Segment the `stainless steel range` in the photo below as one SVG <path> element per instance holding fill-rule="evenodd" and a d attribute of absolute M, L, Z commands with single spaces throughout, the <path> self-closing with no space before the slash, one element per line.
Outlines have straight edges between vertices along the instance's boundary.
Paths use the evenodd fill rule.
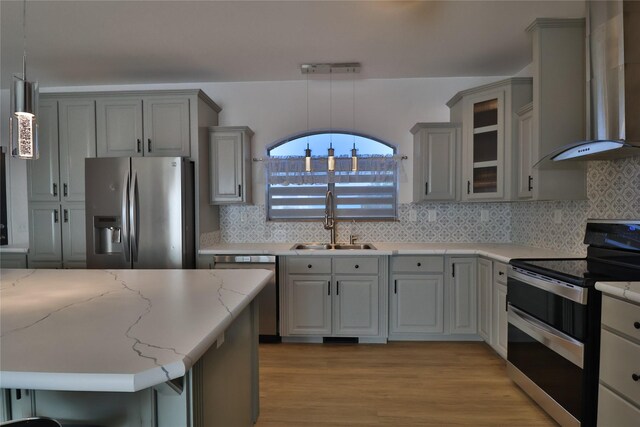
<path fill-rule="evenodd" d="M 589 245 L 586 259 L 545 259 L 511 260 L 508 274 L 508 375 L 562 426 L 596 426 L 600 337 L 601 294 L 593 287 L 597 281 L 617 281 L 640 280 L 640 221 L 588 220 L 584 242 Z"/>

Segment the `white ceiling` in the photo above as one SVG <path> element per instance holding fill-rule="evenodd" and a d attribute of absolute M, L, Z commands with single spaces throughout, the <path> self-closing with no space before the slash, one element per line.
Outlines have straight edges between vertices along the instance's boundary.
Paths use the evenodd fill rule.
<path fill-rule="evenodd" d="M 28 1 L 27 5 L 27 32 L 28 74 L 45 86 L 198 82 L 295 80 L 304 78 L 299 71 L 300 64 L 311 62 L 361 62 L 362 68 L 361 78 L 401 78 L 459 76 L 499 76 L 516 74 L 531 61 L 531 43 L 524 29 L 537 17 L 584 17 L 584 1 L 429 1 L 425 2 L 381 1 L 120 1 Z M 2 0 L 0 7 L 1 29 L 0 52 L 2 87 L 7 89 L 11 74 L 21 71 L 22 49 L 22 1 Z"/>

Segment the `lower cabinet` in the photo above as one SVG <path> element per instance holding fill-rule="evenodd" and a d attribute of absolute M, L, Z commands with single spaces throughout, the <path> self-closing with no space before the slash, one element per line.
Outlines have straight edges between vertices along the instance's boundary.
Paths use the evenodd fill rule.
<path fill-rule="evenodd" d="M 492 341 L 492 313 L 491 309 L 492 303 L 492 282 L 493 278 L 492 273 L 492 263 L 489 259 L 479 258 L 477 267 L 478 309 L 478 333 L 486 342 L 491 343 Z"/>
<path fill-rule="evenodd" d="M 444 290 L 444 280 L 442 274 L 407 275 L 403 274 L 392 274 L 390 305 L 390 336 L 397 334 L 442 334 L 444 330 L 444 300 L 443 296 Z"/>
<path fill-rule="evenodd" d="M 26 254 L 22 253 L 10 253 L 2 252 L 0 255 L 0 268 L 27 268 L 27 263 Z"/>
<path fill-rule="evenodd" d="M 311 256 L 293 256 L 284 258 L 283 269 L 284 283 L 282 299 L 281 321 L 283 336 L 334 337 L 386 337 L 386 280 L 380 279 L 386 276 L 386 257 L 370 257 L 340 256 L 331 257 Z"/>
<path fill-rule="evenodd" d="M 476 261 L 476 257 L 447 257 L 450 270 L 450 296 L 449 300 L 450 308 L 449 316 L 450 320 L 450 334 L 477 334 L 477 322 Z"/>
<path fill-rule="evenodd" d="M 494 261 L 493 266 L 492 295 L 491 320 L 492 330 L 491 337 L 490 344 L 499 355 L 506 359 L 507 357 L 507 332 L 508 328 L 507 313 L 507 264 Z"/>
<path fill-rule="evenodd" d="M 84 268 L 86 264 L 85 208 L 83 202 L 71 202 L 62 204 L 54 202 L 30 202 L 29 209 L 30 245 L 28 259 L 29 268 Z"/>

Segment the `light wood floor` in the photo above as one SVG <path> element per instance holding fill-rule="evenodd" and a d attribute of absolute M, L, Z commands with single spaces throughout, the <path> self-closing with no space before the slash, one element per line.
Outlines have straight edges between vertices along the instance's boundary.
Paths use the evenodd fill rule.
<path fill-rule="evenodd" d="M 434 426 L 455 425 L 480 426 L 556 426 L 554 422 L 514 384 L 508 379 L 504 361 L 484 343 L 449 343 L 439 342 L 397 343 L 383 345 L 319 344 L 264 344 L 260 346 L 260 395 L 261 413 L 256 427 L 319 426 Z"/>

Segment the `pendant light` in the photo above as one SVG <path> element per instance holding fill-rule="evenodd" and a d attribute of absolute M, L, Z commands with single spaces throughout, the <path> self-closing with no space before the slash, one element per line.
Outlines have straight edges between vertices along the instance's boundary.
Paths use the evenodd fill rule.
<path fill-rule="evenodd" d="M 311 172 L 311 150 L 309 147 L 309 143 L 307 143 L 307 147 L 305 150 L 305 171 L 307 172 Z"/>
<path fill-rule="evenodd" d="M 10 126 L 11 153 L 13 157 L 30 160 L 37 159 L 39 155 L 38 148 L 38 126 L 36 118 L 37 114 L 39 93 L 38 88 L 38 82 L 28 82 L 26 72 L 26 0 L 23 0 L 23 64 L 22 77 L 14 75 L 11 87 Z"/>
<path fill-rule="evenodd" d="M 335 163 L 334 148 L 332 147 L 332 143 L 330 143 L 330 146 L 328 150 L 327 164 L 327 168 L 329 172 L 331 172 L 335 171 Z"/>
<path fill-rule="evenodd" d="M 355 78 L 352 77 L 352 106 L 353 110 L 352 113 L 352 121 L 353 143 L 353 147 L 351 151 L 351 172 L 358 172 L 358 162 L 357 151 L 355 143 Z"/>
<path fill-rule="evenodd" d="M 355 172 L 358 170 L 358 163 L 357 150 L 354 142 L 351 152 L 351 169 L 354 173 Z"/>

